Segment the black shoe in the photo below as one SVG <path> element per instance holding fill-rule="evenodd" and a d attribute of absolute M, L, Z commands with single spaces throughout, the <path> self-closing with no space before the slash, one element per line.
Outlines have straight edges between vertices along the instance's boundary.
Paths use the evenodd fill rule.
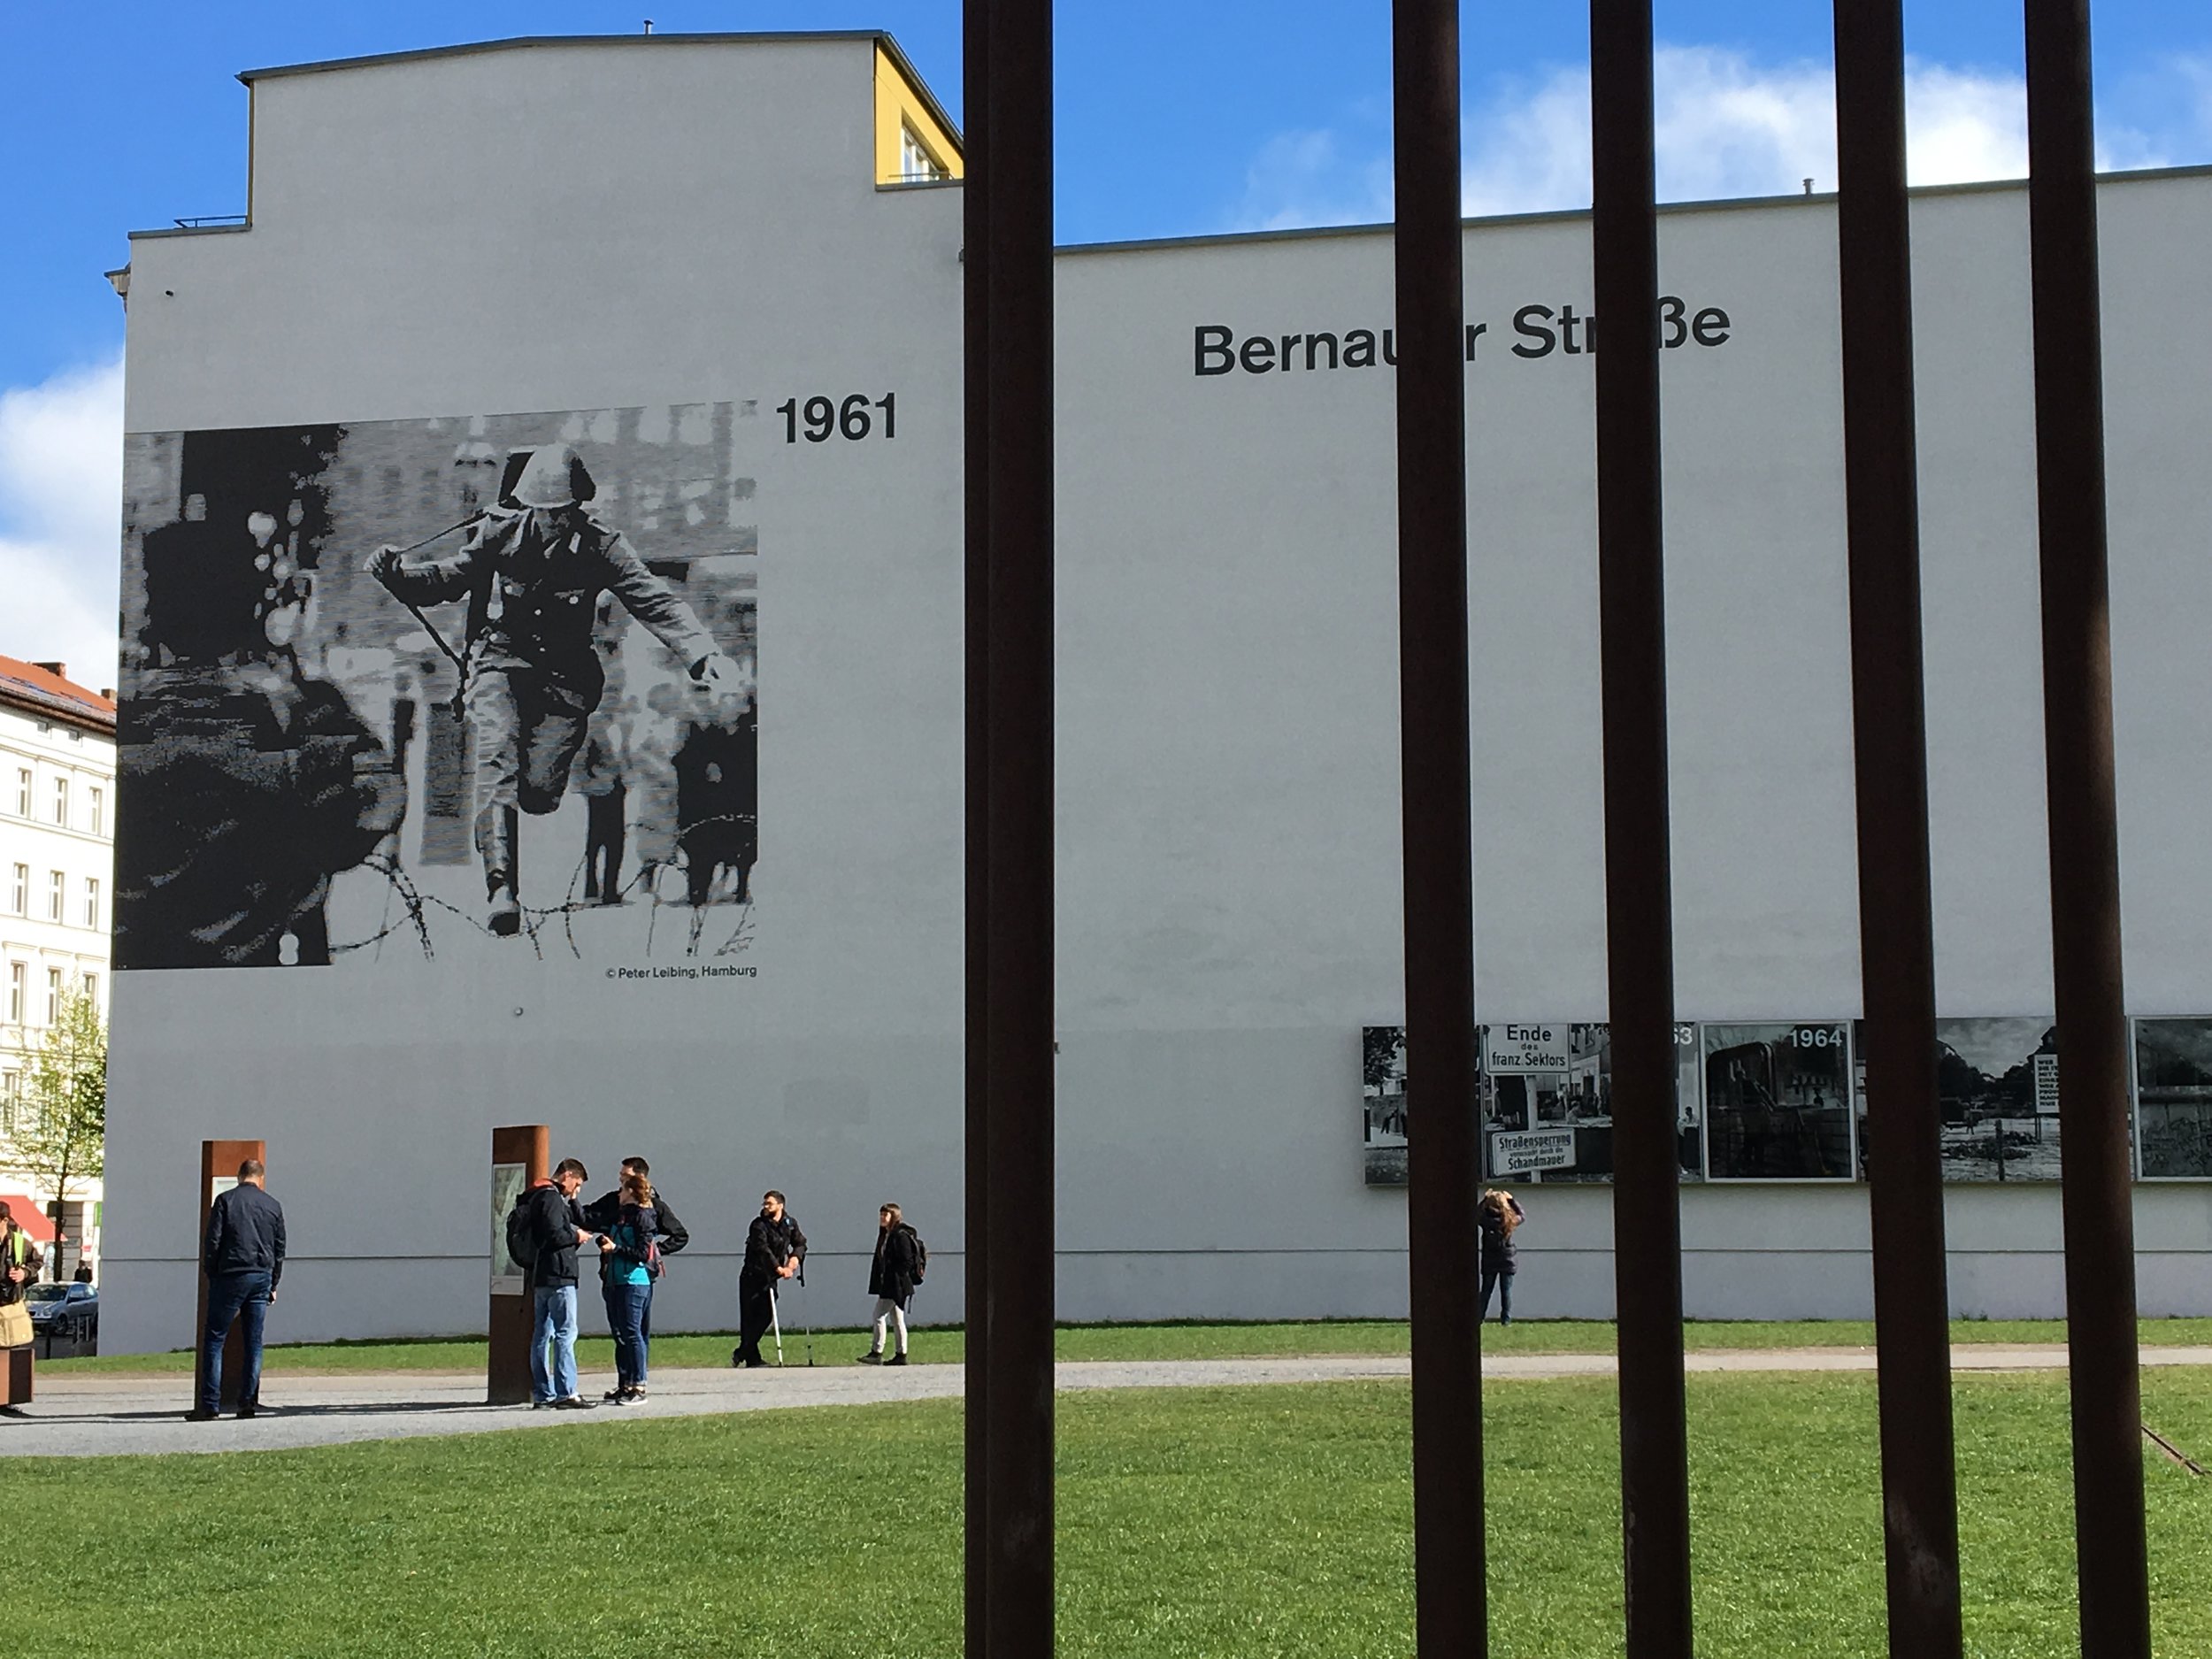
<path fill-rule="evenodd" d="M 190 1422 L 209 1422 L 216 1420 L 219 1415 L 216 1411 L 199 1408 L 196 1408 L 185 1414 L 184 1420 Z"/>
<path fill-rule="evenodd" d="M 603 1402 L 620 1402 L 627 1397 L 628 1390 L 618 1386 L 604 1393 L 602 1397 Z"/>
<path fill-rule="evenodd" d="M 744 1369 L 754 1369 L 767 1368 L 769 1363 L 764 1358 L 755 1357 L 744 1362 Z"/>
<path fill-rule="evenodd" d="M 556 1408 L 558 1402 L 554 1401 L 534 1401 L 530 1402 L 530 1408 L 533 1411 Z"/>
<path fill-rule="evenodd" d="M 898 1353 L 881 1362 L 884 1365 L 894 1366 L 903 1366 L 909 1363 L 907 1356 L 903 1353 Z"/>
<path fill-rule="evenodd" d="M 856 1363 L 864 1364 L 880 1364 L 885 1362 L 880 1350 L 872 1349 L 858 1357 Z"/>
<path fill-rule="evenodd" d="M 242 1404 L 237 1408 L 235 1415 L 238 1419 L 246 1420 L 255 1418 L 259 1411 L 258 1406 L 254 1404 Z"/>
<path fill-rule="evenodd" d="M 594 1409 L 595 1402 L 580 1396 L 573 1395 L 553 1402 L 555 1409 L 577 1410 Z"/>

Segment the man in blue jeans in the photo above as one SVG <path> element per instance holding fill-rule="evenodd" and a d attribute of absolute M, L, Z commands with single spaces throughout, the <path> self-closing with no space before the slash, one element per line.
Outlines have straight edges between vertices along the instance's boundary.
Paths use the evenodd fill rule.
<path fill-rule="evenodd" d="M 550 1180 L 535 1183 L 524 1198 L 527 1218 L 525 1233 L 533 1251 L 527 1269 L 533 1293 L 534 1321 L 531 1353 L 532 1409 L 588 1409 L 592 1402 L 580 1395 L 575 1355 L 578 1324 L 578 1251 L 595 1236 L 587 1230 L 575 1198 L 588 1175 L 580 1160 L 567 1158 L 558 1164 Z"/>
<path fill-rule="evenodd" d="M 280 1279 L 287 1246 L 282 1206 L 265 1191 L 265 1166 L 259 1159 L 247 1159 L 238 1167 L 238 1186 L 217 1197 L 211 1209 L 203 1250 L 203 1268 L 208 1279 L 207 1313 L 197 1403 L 188 1420 L 208 1421 L 216 1418 L 220 1402 L 224 1345 L 234 1322 L 241 1325 L 244 1339 L 244 1367 L 239 1386 L 237 1416 L 248 1419 L 257 1415 L 265 1321 Z"/>

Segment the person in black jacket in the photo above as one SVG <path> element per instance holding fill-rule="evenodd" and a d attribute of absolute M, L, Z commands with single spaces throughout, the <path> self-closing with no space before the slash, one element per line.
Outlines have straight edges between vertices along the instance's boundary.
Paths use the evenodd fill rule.
<path fill-rule="evenodd" d="M 869 1290 L 877 1299 L 873 1310 L 871 1349 L 860 1358 L 863 1363 L 908 1364 L 906 1308 L 913 1294 L 920 1259 L 916 1230 L 904 1223 L 900 1205 L 886 1202 L 879 1210 L 879 1230 L 870 1271 Z M 889 1357 L 884 1355 L 887 1323 L 895 1330 L 895 1348 Z"/>
<path fill-rule="evenodd" d="M 788 1214 L 783 1194 L 772 1190 L 764 1194 L 761 1210 L 749 1227 L 739 1284 L 741 1343 L 733 1355 L 733 1364 L 754 1369 L 767 1363 L 759 1348 L 760 1337 L 770 1329 L 773 1317 L 773 1298 L 775 1284 L 801 1273 L 807 1246 L 806 1236 Z"/>
<path fill-rule="evenodd" d="M 1500 1294 L 1500 1324 L 1510 1324 L 1513 1283 L 1517 1263 L 1514 1234 L 1525 1217 L 1521 1206 L 1510 1193 L 1500 1188 L 1486 1191 L 1477 1208 L 1477 1222 L 1479 1237 L 1480 1304 L 1478 1321 L 1486 1317 L 1494 1287 Z"/>
<path fill-rule="evenodd" d="M 524 1229 L 533 1252 L 526 1273 L 532 1288 L 534 1319 L 531 1357 L 533 1409 L 588 1409 L 592 1403 L 579 1394 L 575 1349 L 578 1324 L 578 1252 L 593 1238 L 574 1200 L 588 1174 L 580 1161 L 567 1157 L 557 1165 L 550 1179 L 534 1183 L 522 1200 L 526 1217 Z"/>
<path fill-rule="evenodd" d="M 286 1251 L 285 1219 L 280 1204 L 265 1192 L 265 1166 L 260 1160 L 249 1158 L 239 1165 L 236 1187 L 218 1195 L 210 1210 L 201 1262 L 207 1279 L 206 1317 L 197 1404 L 188 1419 L 204 1422 L 216 1417 L 220 1402 L 223 1348 L 234 1321 L 242 1325 L 244 1337 L 244 1369 L 240 1380 L 237 1416 L 247 1419 L 257 1415 L 265 1322 L 277 1293 Z"/>
<path fill-rule="evenodd" d="M 664 1194 L 654 1187 L 652 1207 L 657 1221 L 657 1240 L 661 1256 L 671 1256 L 684 1249 L 691 1240 L 687 1229 L 668 1205 Z M 608 1233 L 619 1217 L 624 1201 L 619 1186 L 583 1208 L 584 1225 L 603 1235 Z M 602 1256 L 602 1289 L 611 1330 L 616 1327 L 617 1287 L 607 1273 L 609 1257 Z M 618 1171 L 621 1183 L 634 1176 L 649 1180 L 649 1164 L 642 1156 L 625 1157 Z M 657 1281 L 647 1281 L 641 1337 L 649 1346 L 652 1294 Z M 603 1397 L 614 1402 L 622 1391 L 619 1385 Z"/>

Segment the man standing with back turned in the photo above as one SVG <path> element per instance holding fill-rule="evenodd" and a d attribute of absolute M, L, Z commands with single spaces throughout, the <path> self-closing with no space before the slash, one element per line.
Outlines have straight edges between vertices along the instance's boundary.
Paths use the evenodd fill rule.
<path fill-rule="evenodd" d="M 224 1345 L 234 1321 L 243 1325 L 245 1368 L 240 1379 L 237 1416 L 247 1419 L 257 1415 L 265 1320 L 276 1294 L 286 1251 L 286 1230 L 282 1207 L 265 1191 L 265 1165 L 250 1157 L 239 1164 L 237 1187 L 217 1196 L 211 1209 L 203 1250 L 203 1268 L 207 1279 L 207 1314 L 198 1401 L 188 1419 L 205 1422 L 216 1418 L 220 1402 Z"/>

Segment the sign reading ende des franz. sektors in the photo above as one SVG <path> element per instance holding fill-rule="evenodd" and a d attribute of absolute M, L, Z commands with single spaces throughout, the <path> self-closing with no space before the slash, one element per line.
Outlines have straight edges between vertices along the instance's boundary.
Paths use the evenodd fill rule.
<path fill-rule="evenodd" d="M 1575 1131 L 1571 1126 L 1526 1131 L 1497 1132 L 1491 1134 L 1491 1173 L 1500 1177 L 1573 1168 L 1577 1160 Z"/>
<path fill-rule="evenodd" d="M 1567 1072 L 1570 1069 L 1570 1028 L 1565 1025 L 1501 1024 L 1484 1026 L 1483 1068 L 1493 1077 L 1535 1075 Z"/>

